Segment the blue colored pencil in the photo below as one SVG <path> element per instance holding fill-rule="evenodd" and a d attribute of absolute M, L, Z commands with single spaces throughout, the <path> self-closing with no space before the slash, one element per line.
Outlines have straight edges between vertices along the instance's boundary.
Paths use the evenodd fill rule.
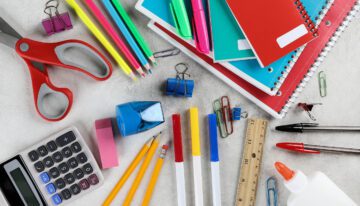
<path fill-rule="evenodd" d="M 148 70 L 150 70 L 150 65 L 148 61 L 144 55 L 133 37 L 123 21 L 120 16 L 115 9 L 111 1 L 112 0 L 102 0 L 102 2 L 115 23 L 122 34 L 130 46 L 142 65 Z"/>

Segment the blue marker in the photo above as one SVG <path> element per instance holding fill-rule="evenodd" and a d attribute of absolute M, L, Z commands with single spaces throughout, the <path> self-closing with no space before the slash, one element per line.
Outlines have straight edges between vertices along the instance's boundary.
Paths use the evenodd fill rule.
<path fill-rule="evenodd" d="M 116 24 L 118 28 L 121 32 L 124 37 L 136 55 L 143 66 L 148 70 L 150 70 L 150 65 L 146 58 L 142 52 L 138 45 L 129 31 L 124 22 L 121 18 L 119 14 L 118 14 L 110 0 L 102 0 L 102 2 L 109 13 L 113 20 Z"/>
<path fill-rule="evenodd" d="M 216 206 L 221 206 L 221 200 L 220 179 L 219 163 L 218 144 L 217 125 L 217 121 L 216 114 L 209 114 L 208 117 L 210 145 L 210 153 L 211 169 L 212 185 L 212 189 L 213 205 Z"/>

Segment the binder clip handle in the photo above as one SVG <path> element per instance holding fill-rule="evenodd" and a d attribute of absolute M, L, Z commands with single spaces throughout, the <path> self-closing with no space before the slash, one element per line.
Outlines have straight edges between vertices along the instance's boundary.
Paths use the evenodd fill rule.
<path fill-rule="evenodd" d="M 188 64 L 184 63 L 178 63 L 175 67 L 176 73 L 177 71 L 176 78 L 179 79 L 185 80 L 185 76 L 191 77 L 192 76 L 188 73 L 187 72 L 188 68 L 189 68 Z"/>

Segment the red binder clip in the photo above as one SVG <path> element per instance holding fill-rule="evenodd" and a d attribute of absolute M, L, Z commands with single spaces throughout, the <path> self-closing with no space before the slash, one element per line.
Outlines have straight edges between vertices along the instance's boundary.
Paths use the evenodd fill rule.
<path fill-rule="evenodd" d="M 48 15 L 50 17 L 48 18 L 43 20 L 42 23 L 44 29 L 47 35 L 51 36 L 50 35 L 61 32 L 65 30 L 69 30 L 73 28 L 69 13 L 68 12 L 62 13 L 60 14 L 58 10 L 59 3 L 58 0 L 49 0 L 45 5 L 44 13 Z"/>

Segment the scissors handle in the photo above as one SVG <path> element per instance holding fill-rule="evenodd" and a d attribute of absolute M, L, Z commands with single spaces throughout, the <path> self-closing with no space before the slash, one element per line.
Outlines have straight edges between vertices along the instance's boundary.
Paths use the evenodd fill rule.
<path fill-rule="evenodd" d="M 41 117 L 49 121 L 58 121 L 64 118 L 69 112 L 72 105 L 73 99 L 72 93 L 69 89 L 65 88 L 59 88 L 53 85 L 50 80 L 48 74 L 46 65 L 41 63 L 36 62 L 26 59 L 24 59 L 28 66 L 31 75 L 35 106 L 37 111 Z"/>
<path fill-rule="evenodd" d="M 101 81 L 108 79 L 112 73 L 112 66 L 108 59 L 95 48 L 89 44 L 85 42 L 78 40 L 72 39 L 54 43 L 45 43 L 25 38 L 18 40 L 16 45 L 16 49 L 17 53 L 25 59 L 32 61 L 38 62 L 49 65 L 53 65 L 70 69 L 78 71 L 83 73 L 91 77 L 96 80 Z M 90 66 L 83 63 L 87 63 L 96 64 Z"/>

